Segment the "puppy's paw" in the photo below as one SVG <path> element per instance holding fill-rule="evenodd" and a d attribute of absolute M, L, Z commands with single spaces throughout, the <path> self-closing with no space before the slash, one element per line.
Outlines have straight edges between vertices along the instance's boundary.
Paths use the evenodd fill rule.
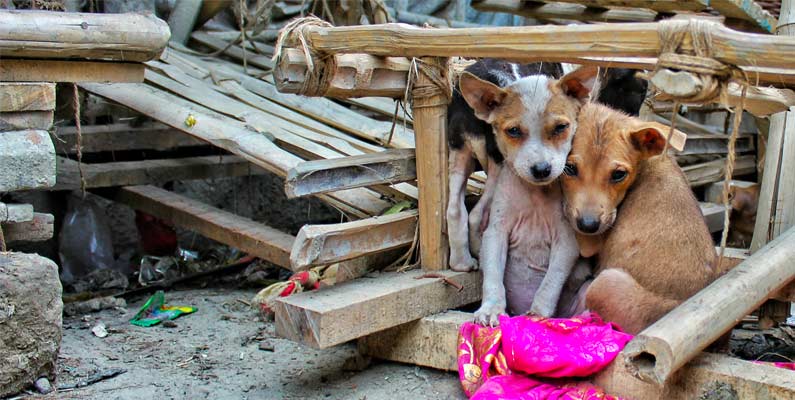
<path fill-rule="evenodd" d="M 506 306 L 504 302 L 486 301 L 481 306 L 475 313 L 475 320 L 479 325 L 495 327 L 499 325 L 499 316 L 506 314 Z"/>
<path fill-rule="evenodd" d="M 539 302 L 534 301 L 529 311 L 528 310 L 528 315 L 536 315 L 546 317 L 552 317 L 555 312 L 555 308 L 554 304 L 550 306 Z"/>
<path fill-rule="evenodd" d="M 458 272 L 467 272 L 479 269 L 478 268 L 478 262 L 470 255 L 465 253 L 459 257 L 455 257 L 451 254 L 450 260 L 449 264 L 451 269 Z"/>

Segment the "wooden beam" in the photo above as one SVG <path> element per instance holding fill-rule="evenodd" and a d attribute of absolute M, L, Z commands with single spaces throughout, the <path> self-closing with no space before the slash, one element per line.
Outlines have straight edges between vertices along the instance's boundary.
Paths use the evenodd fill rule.
<path fill-rule="evenodd" d="M 293 245 L 291 252 L 290 259 L 293 270 L 303 270 L 316 265 L 326 265 L 359 257 L 364 255 L 377 253 L 409 245 L 415 240 L 416 228 L 418 217 L 417 209 L 390 215 L 379 216 L 355 221 L 336 224 L 310 225 L 304 225 L 299 232 Z"/>
<path fill-rule="evenodd" d="M 484 0 L 473 2 L 472 7 L 480 12 L 499 12 L 513 14 L 531 18 L 544 19 L 561 19 L 583 21 L 622 22 L 652 22 L 657 18 L 657 13 L 648 9 L 626 8 L 611 9 L 601 7 L 597 8 L 579 4 L 568 4 L 561 2 L 528 2 L 521 0 Z"/>
<path fill-rule="evenodd" d="M 691 186 L 700 186 L 712 183 L 723 179 L 726 159 L 718 159 L 716 160 L 682 167 L 682 170 L 686 175 Z M 756 172 L 756 164 L 754 155 L 738 156 L 735 160 L 735 167 L 733 175 L 738 177 Z"/>
<path fill-rule="evenodd" d="M 134 109 L 159 121 L 226 150 L 239 155 L 258 166 L 284 177 L 287 171 L 302 161 L 300 158 L 280 148 L 270 141 L 265 134 L 247 127 L 241 122 L 206 110 L 201 106 L 143 84 L 133 85 L 101 84 L 81 84 L 83 88 L 101 96 L 111 99 Z M 373 192 L 368 192 L 364 189 L 352 189 L 327 195 L 341 204 L 346 204 L 345 211 L 357 217 L 364 217 L 378 214 L 390 205 Z M 191 116 L 196 120 L 195 124 L 186 123 Z"/>
<path fill-rule="evenodd" d="M 457 371 L 457 356 L 458 334 L 460 326 L 464 323 L 474 321 L 474 314 L 457 311 L 448 311 L 433 315 L 363 337 L 358 340 L 358 349 L 361 354 L 381 359 L 450 371 Z"/>
<path fill-rule="evenodd" d="M 120 14 L 78 13 L 20 10 L 0 10 L 0 52 L 6 57 L 48 59 L 80 59 L 137 62 L 147 61 L 158 57 L 167 44 L 170 34 L 167 24 L 152 14 L 134 13 Z"/>
<path fill-rule="evenodd" d="M 330 287 L 320 291 L 305 292 L 276 300 L 275 308 L 277 335 L 316 348 L 326 348 L 446 310 L 479 301 L 481 293 L 481 273 L 462 273 L 450 271 L 439 271 L 432 277 L 424 277 L 424 271 L 416 270 L 404 273 L 384 273 L 376 279 L 359 279 Z M 461 286 L 461 290 L 443 282 L 439 275 Z"/>
<path fill-rule="evenodd" d="M 288 198 L 292 198 L 358 187 L 382 184 L 390 184 L 409 181 L 416 179 L 415 149 L 394 149 L 378 153 L 367 154 L 326 160 L 309 161 L 299 164 L 288 172 L 285 182 L 285 191 Z"/>
<path fill-rule="evenodd" d="M 407 77 L 410 64 L 409 60 L 403 57 L 377 57 L 364 54 L 334 55 L 336 69 L 327 72 L 331 75 L 320 79 L 331 79 L 323 96 L 346 98 L 350 97 L 379 96 L 397 98 L 404 97 L 407 84 Z M 284 48 L 281 53 L 278 64 L 273 72 L 274 81 L 278 90 L 283 93 L 301 93 L 305 84 L 307 65 L 306 57 L 301 50 L 290 48 Z"/>
<path fill-rule="evenodd" d="M 791 268 L 792 260 L 795 256 L 795 227 L 787 231 L 743 262 L 683 303 L 636 336 L 625 348 L 626 366 L 633 375 L 646 382 L 661 385 L 677 370 L 731 328 L 746 315 L 767 300 L 772 293 L 779 290 L 795 277 L 795 269 Z"/>
<path fill-rule="evenodd" d="M 750 21 L 761 27 L 766 31 L 770 33 L 776 33 L 777 23 L 776 18 L 754 1 L 742 0 L 697 0 L 701 3 L 714 9 L 724 16 L 739 19 Z"/>
<path fill-rule="evenodd" d="M 699 155 L 704 155 L 717 154 L 724 155 L 728 153 L 728 145 L 729 137 L 724 135 L 706 134 L 695 133 L 697 134 L 687 134 L 687 141 L 683 150 L 675 153 L 676 156 Z M 752 152 L 755 148 L 752 135 L 739 134 L 735 146 L 735 153 L 740 154 Z M 677 123 L 680 121 L 677 118 Z"/>
<path fill-rule="evenodd" d="M 42 83 L 0 82 L 0 112 L 35 111 L 50 111 L 55 109 L 55 83 Z"/>
<path fill-rule="evenodd" d="M 48 132 L 41 130 L 24 130 L 21 131 L 0 132 L 0 174 L 0 192 L 45 188 L 55 185 L 55 151 Z"/>
<path fill-rule="evenodd" d="M 10 222 L 2 224 L 2 228 L 6 242 L 18 242 L 23 241 L 27 242 L 34 241 L 34 242 L 48 240 L 53 237 L 54 227 L 54 218 L 52 214 L 34 213 L 33 219 L 29 221 L 14 223 Z"/>
<path fill-rule="evenodd" d="M 131 126 L 125 123 L 104 125 L 85 125 L 81 127 L 82 139 L 82 153 L 89 153 L 112 151 L 137 150 L 155 150 L 160 151 L 191 146 L 203 146 L 208 144 L 166 125 L 155 123 L 145 123 L 140 126 Z M 55 136 L 59 139 L 54 141 L 56 152 L 60 154 L 75 154 L 77 149 L 76 143 L 77 135 L 76 126 L 60 126 L 55 128 Z"/>
<path fill-rule="evenodd" d="M 0 81 L 31 82 L 45 81 L 50 82 L 95 82 L 106 83 L 110 82 L 123 83 L 135 83 L 142 82 L 144 77 L 144 65 L 137 63 L 83 61 L 6 59 L 5 59 L 0 64 Z"/>
<path fill-rule="evenodd" d="M 579 57 L 656 57 L 660 49 L 658 28 L 667 21 L 652 23 L 590 24 L 559 26 L 530 26 L 506 28 L 426 29 L 400 24 L 388 24 L 346 27 L 329 27 L 307 26 L 301 30 L 311 50 L 329 54 L 362 53 L 383 56 L 401 56 L 410 57 L 431 56 L 442 57 L 461 56 L 473 58 L 489 57 L 521 60 L 529 54 L 533 57 L 554 61 L 568 62 Z M 738 32 L 714 23 L 711 35 L 714 58 L 733 65 L 787 68 L 792 68 L 795 52 L 795 38 Z"/>
<path fill-rule="evenodd" d="M 264 170 L 253 165 L 241 157 L 230 155 L 212 156 L 148 160 L 91 164 L 83 164 L 84 177 L 87 188 L 95 188 L 162 183 L 177 180 L 212 179 L 265 174 Z M 72 190 L 81 188 L 81 182 L 76 161 L 62 157 L 58 157 L 57 164 L 57 182 L 52 190 Z"/>
<path fill-rule="evenodd" d="M 698 12 L 707 10 L 704 4 L 700 1 L 664 0 L 556 0 L 556 2 L 581 4 L 588 7 L 599 8 L 610 8 L 614 7 L 633 8 L 643 8 L 665 13 L 674 13 L 678 11 L 685 11 Z"/>
<path fill-rule="evenodd" d="M 231 213 L 153 186 L 128 186 L 120 189 L 114 199 L 135 209 L 143 211 L 178 227 L 197 232 L 202 235 L 268 261 L 290 270 L 290 250 L 295 239 L 292 235 L 287 234 L 258 222 Z"/>
<path fill-rule="evenodd" d="M 26 130 L 24 129 L 44 130 L 46 131 L 51 129 L 53 125 L 54 115 L 54 111 L 23 111 L 21 112 L 0 112 L 0 132 Z"/>
<path fill-rule="evenodd" d="M 424 71 L 420 68 L 413 90 L 413 111 L 416 147 L 417 181 L 420 195 L 419 200 L 419 225 L 420 261 L 424 270 L 442 270 L 448 267 L 449 246 L 447 237 L 446 214 L 448 180 L 447 131 L 447 98 Z M 436 69 L 443 78 L 448 72 L 448 59 L 439 59 L 426 57 L 421 60 L 427 67 Z M 425 93 L 430 89 L 435 90 L 431 96 Z"/>

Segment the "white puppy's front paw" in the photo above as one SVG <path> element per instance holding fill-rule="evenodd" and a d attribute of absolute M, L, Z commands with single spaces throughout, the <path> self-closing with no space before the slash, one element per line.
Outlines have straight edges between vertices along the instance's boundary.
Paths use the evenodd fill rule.
<path fill-rule="evenodd" d="M 530 309 L 528 313 L 530 315 L 537 315 L 545 317 L 552 317 L 555 312 L 555 305 L 550 306 L 546 304 L 541 304 L 541 302 L 534 301 L 532 304 Z"/>
<path fill-rule="evenodd" d="M 479 309 L 475 313 L 475 320 L 479 325 L 495 327 L 499 325 L 499 316 L 506 314 L 506 306 L 505 302 L 493 301 L 484 301 Z"/>
<path fill-rule="evenodd" d="M 461 255 L 453 254 L 451 253 L 449 264 L 451 269 L 458 272 L 467 272 L 479 269 L 478 268 L 478 262 L 470 254 L 466 253 L 461 253 Z"/>

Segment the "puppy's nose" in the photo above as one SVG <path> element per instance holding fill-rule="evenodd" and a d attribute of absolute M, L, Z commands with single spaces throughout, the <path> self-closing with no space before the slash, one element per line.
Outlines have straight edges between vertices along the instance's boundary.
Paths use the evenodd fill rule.
<path fill-rule="evenodd" d="M 544 179 L 550 176 L 551 172 L 551 165 L 547 162 L 541 162 L 536 164 L 531 167 L 531 172 L 534 178 L 539 179 Z"/>
<path fill-rule="evenodd" d="M 583 216 L 577 219 L 577 226 L 580 231 L 584 233 L 593 233 L 597 232 L 600 226 L 600 220 L 591 216 Z"/>

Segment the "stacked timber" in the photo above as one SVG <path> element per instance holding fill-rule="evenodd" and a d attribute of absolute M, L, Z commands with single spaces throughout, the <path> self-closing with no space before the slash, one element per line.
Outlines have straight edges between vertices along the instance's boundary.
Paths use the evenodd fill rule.
<path fill-rule="evenodd" d="M 56 184 L 56 161 L 55 148 L 50 135 L 56 106 L 56 82 L 140 82 L 143 78 L 143 62 L 158 56 L 164 48 L 169 36 L 168 26 L 153 16 L 130 14 L 111 15 L 0 10 L 0 167 L 0 193 L 51 188 Z M 55 263 L 39 255 L 7 252 L 7 246 L 22 241 L 42 241 L 53 237 L 54 216 L 50 214 L 36 212 L 30 204 L 6 204 L 0 201 L 0 287 L 4 288 L 0 308 L 12 310 L 3 321 L 0 354 L 8 355 L 0 360 L 0 397 L 16 393 L 39 379 L 54 378 L 56 361 L 61 339 L 62 289 Z"/>

